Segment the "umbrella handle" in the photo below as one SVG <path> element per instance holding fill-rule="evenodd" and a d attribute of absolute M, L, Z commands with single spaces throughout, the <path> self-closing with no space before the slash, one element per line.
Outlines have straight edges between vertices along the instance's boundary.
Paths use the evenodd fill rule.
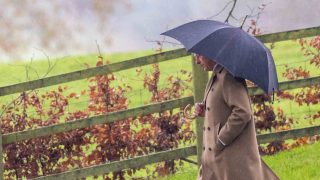
<path fill-rule="evenodd" d="M 188 119 L 195 119 L 196 117 L 196 116 L 189 113 L 191 110 L 191 104 L 188 104 L 184 109 L 183 113 L 184 117 L 186 117 Z"/>

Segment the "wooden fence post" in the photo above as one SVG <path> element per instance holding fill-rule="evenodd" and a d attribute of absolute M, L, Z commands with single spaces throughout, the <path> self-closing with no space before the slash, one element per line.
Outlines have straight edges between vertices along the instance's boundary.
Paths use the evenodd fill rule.
<path fill-rule="evenodd" d="M 0 130 L 0 180 L 3 180 L 4 178 L 4 170 L 3 155 L 3 149 L 2 138 L 2 134 Z M 0 124 L 1 126 L 1 121 Z"/>
<path fill-rule="evenodd" d="M 192 62 L 193 80 L 194 102 L 202 102 L 204 96 L 204 92 L 208 79 L 208 73 L 204 71 L 202 67 L 200 65 L 196 64 L 194 56 L 192 56 Z M 201 117 L 197 117 L 195 120 L 196 125 L 197 151 L 197 157 L 198 167 L 200 167 L 201 163 L 202 148 L 203 134 L 202 128 L 204 119 Z"/>

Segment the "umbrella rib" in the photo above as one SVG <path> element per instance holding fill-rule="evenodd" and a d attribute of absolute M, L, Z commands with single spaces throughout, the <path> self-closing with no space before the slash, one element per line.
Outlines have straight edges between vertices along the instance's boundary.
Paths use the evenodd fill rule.
<path fill-rule="evenodd" d="M 210 36 L 218 31 L 222 29 L 227 28 L 233 29 L 235 27 L 225 26 L 221 26 L 220 28 L 216 30 L 212 33 L 209 33 L 209 34 L 205 36 L 197 42 L 196 43 L 195 42 L 193 46 L 188 49 L 188 51 L 192 49 L 193 47 L 194 49 L 194 46 L 198 44 L 209 36 Z"/>
<path fill-rule="evenodd" d="M 261 46 L 263 47 L 265 51 L 265 56 L 266 54 L 267 58 L 268 67 L 274 66 L 275 65 L 273 64 L 269 61 L 269 57 L 271 58 L 272 58 L 272 56 L 270 57 L 271 53 L 268 48 L 261 42 L 259 40 L 255 39 L 257 42 L 262 44 Z M 271 78 L 271 75 L 268 70 L 268 87 L 267 91 L 269 92 L 270 82 L 274 81 L 273 80 L 273 78 Z M 268 50 L 270 54 L 270 55 L 268 54 Z M 279 87 L 275 87 L 276 89 Z M 272 67 L 274 68 L 276 67 Z"/>
<path fill-rule="evenodd" d="M 238 34 L 234 32 L 231 38 L 225 43 L 224 42 L 222 49 L 221 47 L 216 56 L 217 59 L 228 44 L 229 45 L 231 41 L 231 40 Z"/>

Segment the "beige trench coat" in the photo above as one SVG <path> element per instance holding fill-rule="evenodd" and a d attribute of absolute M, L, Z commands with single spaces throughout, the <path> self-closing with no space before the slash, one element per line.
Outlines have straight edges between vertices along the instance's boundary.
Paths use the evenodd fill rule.
<path fill-rule="evenodd" d="M 264 163 L 259 154 L 254 122 L 249 98 L 247 90 L 243 83 L 235 78 L 226 70 L 222 66 L 217 65 L 207 85 L 204 96 L 205 114 L 203 132 L 203 143 L 202 162 L 198 174 L 198 180 L 272 180 L 279 179 L 268 166 Z"/>

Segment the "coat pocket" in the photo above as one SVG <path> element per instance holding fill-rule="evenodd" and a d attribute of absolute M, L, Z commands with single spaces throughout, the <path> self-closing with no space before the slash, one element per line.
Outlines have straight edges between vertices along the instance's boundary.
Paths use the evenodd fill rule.
<path fill-rule="evenodd" d="M 217 136 L 218 136 L 220 128 L 220 124 L 222 123 L 217 123 L 214 127 L 216 137 Z"/>
<path fill-rule="evenodd" d="M 221 123 L 219 123 L 215 125 L 214 130 L 214 134 L 215 132 L 214 137 L 214 149 L 215 153 L 217 153 L 221 152 L 224 148 L 223 144 L 219 141 L 218 137 L 219 135 L 220 127 Z"/>

